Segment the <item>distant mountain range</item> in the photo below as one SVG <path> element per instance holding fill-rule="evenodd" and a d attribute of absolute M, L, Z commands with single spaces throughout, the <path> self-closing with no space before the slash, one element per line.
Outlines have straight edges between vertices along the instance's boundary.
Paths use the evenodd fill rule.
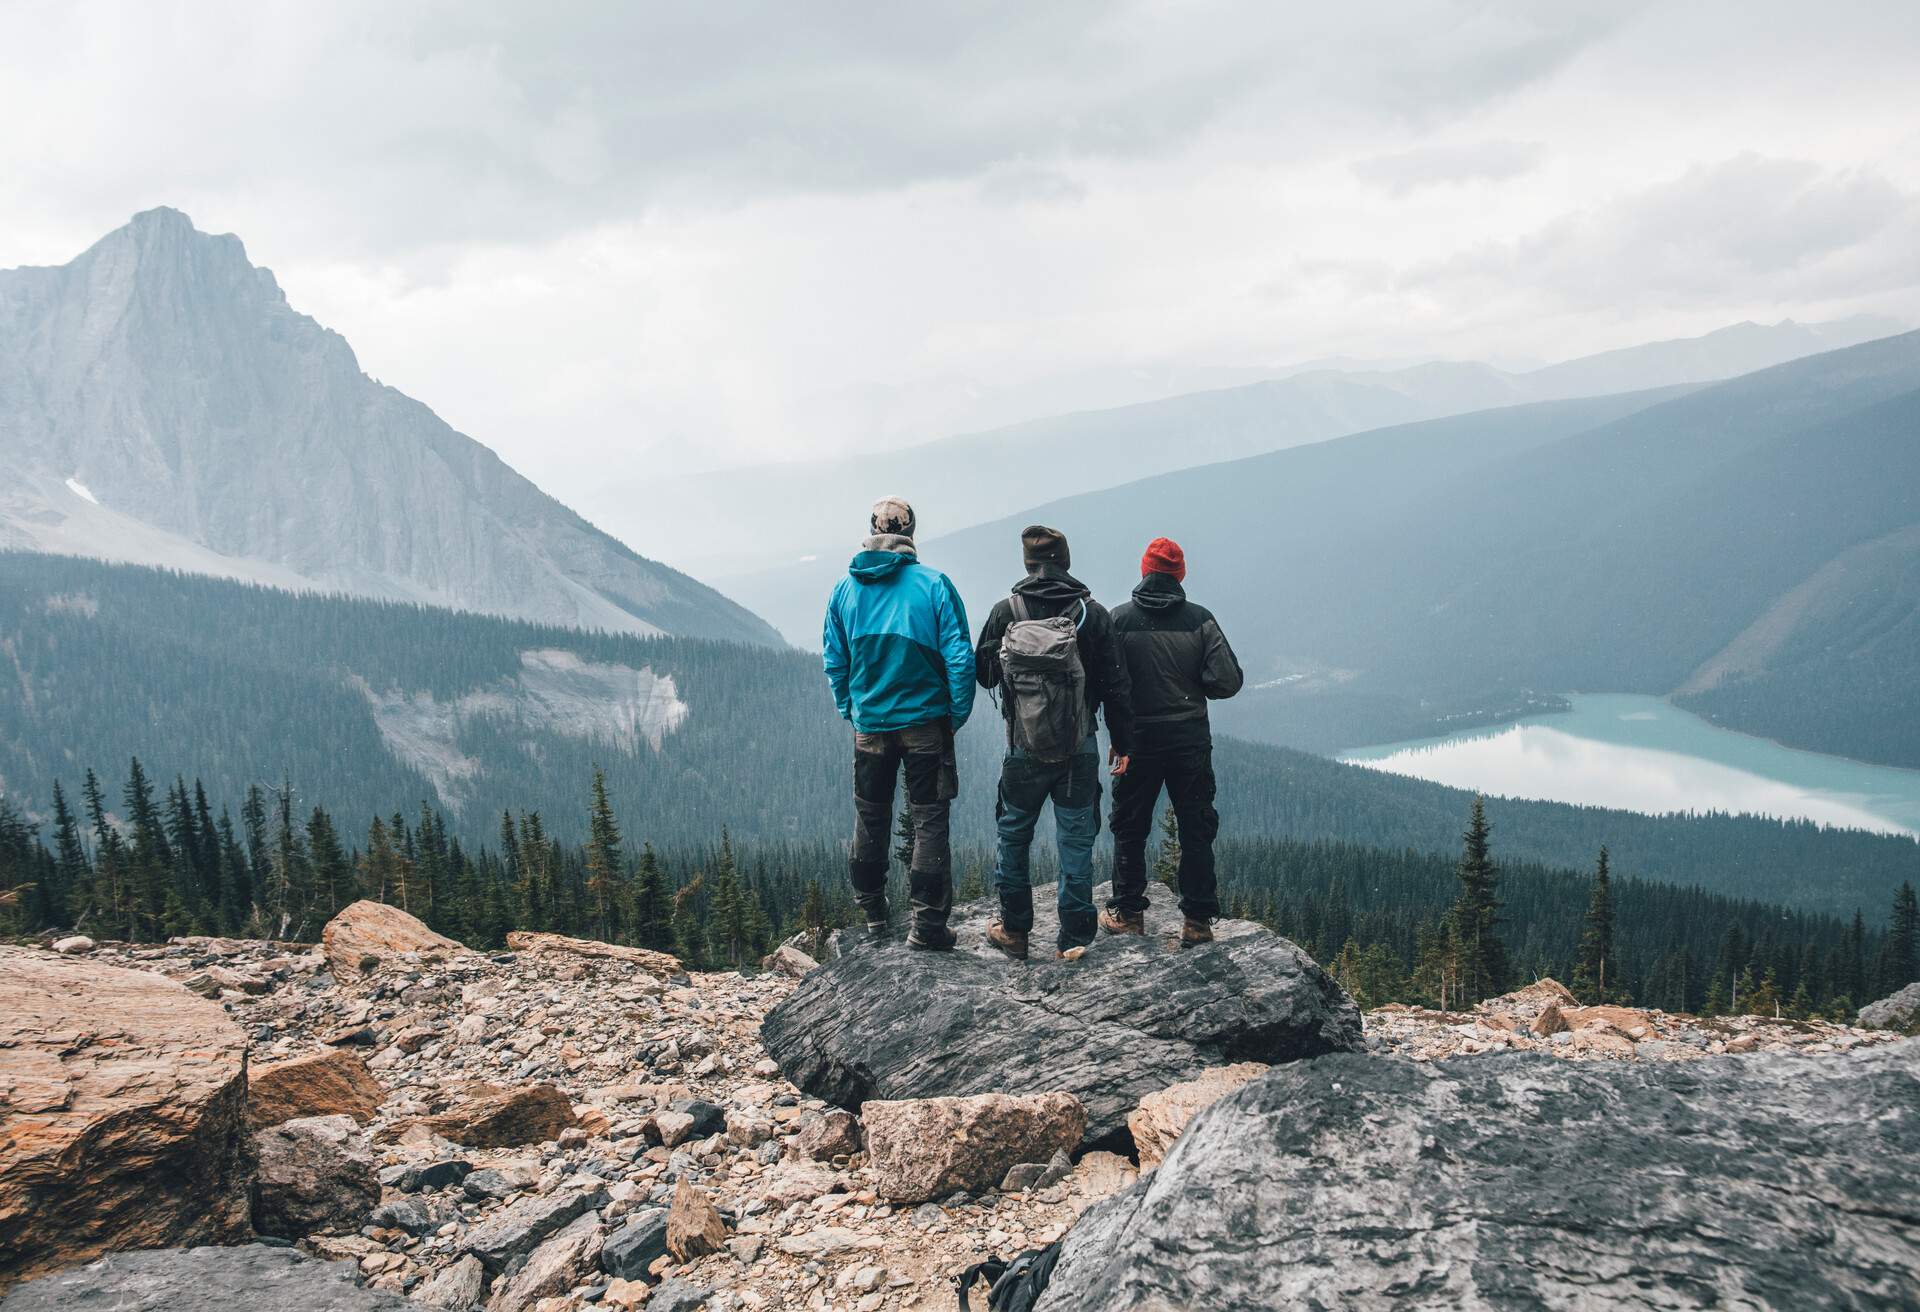
<path fill-rule="evenodd" d="M 804 556 L 835 556 L 859 536 L 866 508 L 877 495 L 897 491 L 913 499 L 928 533 L 952 533 L 1035 504 L 1189 467 L 1259 454 L 1391 425 L 1527 403 L 1714 381 L 1899 331 L 1892 321 L 1861 317 L 1825 324 L 1737 324 L 1697 338 L 1648 343 L 1519 373 L 1470 362 L 1436 362 L 1391 369 L 1307 367 L 1248 383 L 1111 408 L 1066 414 L 902 448 L 827 461 L 772 464 L 623 486 L 617 475 L 608 481 L 604 505 L 609 517 L 634 504 L 648 507 L 644 544 L 668 558 L 685 542 L 700 541 L 699 567 L 719 578 L 785 566 Z M 719 548 L 697 529 L 717 510 L 754 530 Z M 740 585 L 755 607 L 765 604 L 769 589 L 753 580 Z M 774 617 L 789 637 L 799 638 L 791 624 Z"/>
<path fill-rule="evenodd" d="M 1721 722 L 1800 745 L 1897 765 L 1920 763 L 1920 336 L 1910 333 L 1796 361 L 1709 386 L 1505 409 L 1398 427 L 1174 474 L 1032 508 L 1015 517 L 926 543 L 925 557 L 951 570 L 969 603 L 996 596 L 1017 573 L 1017 529 L 1034 520 L 1071 533 L 1077 566 L 1102 597 L 1117 598 L 1134 584 L 1143 540 L 1166 533 L 1188 548 L 1191 588 L 1221 616 L 1259 688 L 1224 709 L 1225 722 L 1255 736 L 1325 749 L 1420 735 L 1446 716 L 1469 716 L 1519 704 L 1529 694 L 1571 691 L 1670 693 Z"/>
<path fill-rule="evenodd" d="M 145 211 L 65 266 L 0 271 L 0 546 L 159 565 L 283 586 L 437 604 L 586 628 L 776 643 L 769 626 L 710 588 L 632 551 L 557 502 L 421 404 L 365 376 L 345 340 L 290 308 L 270 272 L 250 264 L 237 237 L 200 234 L 177 210 Z"/>

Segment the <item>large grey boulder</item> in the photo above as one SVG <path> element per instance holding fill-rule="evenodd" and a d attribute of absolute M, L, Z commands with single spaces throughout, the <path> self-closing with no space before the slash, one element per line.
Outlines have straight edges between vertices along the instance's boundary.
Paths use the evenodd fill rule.
<path fill-rule="evenodd" d="M 1905 987 L 1886 998 L 1862 1008 L 1858 1015 L 1859 1024 L 1867 1028 L 1906 1031 L 1920 1028 L 1920 981 Z"/>
<path fill-rule="evenodd" d="M 1077 961 L 1009 961 L 984 943 L 991 900 L 958 908 L 952 924 L 960 942 L 946 954 L 911 950 L 898 941 L 856 944 L 848 937 L 837 960 L 809 973 L 762 1025 L 762 1043 L 790 1080 L 809 1094 L 853 1110 L 869 1099 L 1061 1092 L 1077 1095 L 1087 1112 L 1087 1146 L 1125 1147 L 1127 1115 L 1146 1094 L 1234 1061 L 1282 1062 L 1361 1046 L 1361 1020 L 1352 999 L 1296 945 L 1250 922 L 1218 921 L 1215 944 L 1174 951 L 1180 920 L 1169 898 L 1159 897 L 1150 913 L 1146 938 L 1101 938 Z M 1035 944 L 1053 942 L 1052 889 L 1036 889 Z"/>
<path fill-rule="evenodd" d="M 1573 1063 L 1522 1053 L 1425 1063 L 1347 1054 L 1278 1068 L 1199 1114 L 1156 1172 L 1088 1212 L 1069 1235 L 1041 1312 L 1116 1312 L 1120 1309 L 1377 1308 L 1813 1308 L 1914 1306 L 1920 1265 L 1920 1041 L 1842 1055 L 1730 1057 L 1683 1064 Z"/>
<path fill-rule="evenodd" d="M 292 1249 L 254 1244 L 235 1247 L 203 1247 L 122 1252 L 18 1286 L 0 1304 L 2 1312 L 84 1312 L 235 1312 L 403 1312 L 416 1306 L 401 1297 L 361 1287 L 354 1263 L 319 1261 Z"/>

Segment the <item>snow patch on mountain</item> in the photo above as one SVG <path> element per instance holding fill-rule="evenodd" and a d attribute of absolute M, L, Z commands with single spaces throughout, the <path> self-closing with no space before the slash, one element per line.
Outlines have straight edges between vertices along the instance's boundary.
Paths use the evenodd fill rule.
<path fill-rule="evenodd" d="M 443 701 L 430 691 L 377 690 L 356 674 L 349 682 L 366 698 L 384 742 L 395 757 L 427 778 L 444 804 L 457 812 L 467 796 L 467 783 L 483 771 L 479 761 L 460 750 L 462 726 L 479 717 L 601 744 L 631 754 L 644 744 L 655 751 L 684 724 L 689 711 L 671 674 L 614 663 L 594 662 L 563 649 L 533 649 L 520 652 L 520 672 Z"/>
<path fill-rule="evenodd" d="M 99 504 L 97 497 L 82 483 L 76 477 L 68 477 L 65 481 L 65 485 L 76 495 L 95 505 Z"/>

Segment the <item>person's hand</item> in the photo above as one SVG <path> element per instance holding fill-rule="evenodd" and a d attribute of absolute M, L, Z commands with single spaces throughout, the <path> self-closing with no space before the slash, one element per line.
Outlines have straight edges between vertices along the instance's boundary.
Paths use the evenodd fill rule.
<path fill-rule="evenodd" d="M 1125 775 L 1130 765 L 1130 757 L 1120 755 L 1110 747 L 1108 754 L 1110 765 L 1110 775 L 1117 778 Z"/>

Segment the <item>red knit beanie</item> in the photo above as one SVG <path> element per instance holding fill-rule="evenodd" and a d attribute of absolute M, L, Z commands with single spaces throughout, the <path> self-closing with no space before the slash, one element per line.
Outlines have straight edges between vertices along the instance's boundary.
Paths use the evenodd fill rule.
<path fill-rule="evenodd" d="M 1177 581 L 1184 581 L 1186 570 L 1184 553 L 1178 544 L 1167 538 L 1161 537 L 1153 540 L 1146 549 L 1141 562 L 1142 576 L 1157 573 L 1170 575 Z"/>

